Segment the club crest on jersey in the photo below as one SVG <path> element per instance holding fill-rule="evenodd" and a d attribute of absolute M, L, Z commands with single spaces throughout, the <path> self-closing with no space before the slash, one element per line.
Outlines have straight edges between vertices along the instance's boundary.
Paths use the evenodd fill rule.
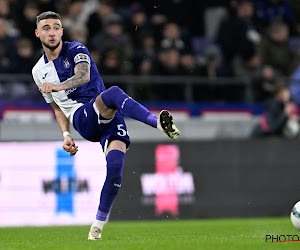
<path fill-rule="evenodd" d="M 81 62 L 86 62 L 90 63 L 90 59 L 88 55 L 86 54 L 80 53 L 76 55 L 74 59 L 75 64 Z"/>
<path fill-rule="evenodd" d="M 70 64 L 67 58 L 63 61 L 63 63 L 65 68 L 68 69 L 70 66 Z"/>

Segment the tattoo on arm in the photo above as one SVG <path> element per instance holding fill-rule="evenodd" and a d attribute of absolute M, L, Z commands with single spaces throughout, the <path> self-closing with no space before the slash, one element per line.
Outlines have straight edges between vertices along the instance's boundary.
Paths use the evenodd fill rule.
<path fill-rule="evenodd" d="M 74 69 L 74 71 L 75 75 L 69 79 L 65 81 L 60 84 L 59 83 L 61 91 L 62 90 L 80 87 L 81 86 L 88 82 L 90 79 L 90 67 L 89 63 L 83 62 L 78 64 L 77 64 Z"/>

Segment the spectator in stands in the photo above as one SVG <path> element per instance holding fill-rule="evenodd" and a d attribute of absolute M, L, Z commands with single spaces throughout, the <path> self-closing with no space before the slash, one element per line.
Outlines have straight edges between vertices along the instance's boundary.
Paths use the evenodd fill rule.
<path fill-rule="evenodd" d="M 86 27 L 81 17 L 81 13 L 85 2 L 85 0 L 73 0 L 68 8 L 68 10 L 66 10 L 66 14 L 63 18 L 64 28 L 64 32 L 66 32 L 70 39 L 74 39 L 73 38 L 77 32 L 77 36 L 78 34 L 78 29 L 82 30 L 79 32 L 80 34 L 81 41 L 86 41 L 86 37 L 87 33 L 85 31 Z"/>
<path fill-rule="evenodd" d="M 234 59 L 233 65 L 234 75 L 237 76 L 245 76 L 249 78 L 251 78 L 251 76 L 256 75 L 257 71 L 260 67 L 261 65 L 261 61 L 260 56 L 257 52 L 255 48 L 252 48 L 252 50 L 250 49 L 249 48 L 248 53 L 244 53 L 243 57 L 238 57 Z"/>
<path fill-rule="evenodd" d="M 0 17 L 5 18 L 6 20 L 7 34 L 11 37 L 17 38 L 18 37 L 20 32 L 17 28 L 17 22 L 18 18 L 16 18 L 15 11 L 11 5 L 11 4 L 13 4 L 6 0 L 0 0 Z"/>
<path fill-rule="evenodd" d="M 164 27 L 162 33 L 162 38 L 159 43 L 159 49 L 164 49 L 175 48 L 180 52 L 186 49 L 186 50 L 191 48 L 191 46 L 188 42 L 183 40 L 181 37 L 181 32 L 180 28 L 177 24 L 173 22 L 168 22 Z"/>
<path fill-rule="evenodd" d="M 105 33 L 98 33 L 94 38 L 92 42 L 92 47 L 98 50 L 102 55 L 106 51 L 110 50 L 114 50 L 118 52 L 120 58 L 121 64 L 121 68 L 123 69 L 123 73 L 127 73 L 131 72 L 132 68 L 131 61 L 133 54 L 133 48 L 132 43 L 130 38 L 123 30 L 123 24 L 122 20 L 120 16 L 115 14 L 116 15 L 110 15 L 110 17 L 106 19 L 105 26 Z"/>
<path fill-rule="evenodd" d="M 130 14 L 129 18 L 129 22 L 127 26 L 128 33 L 132 39 L 133 45 L 136 49 L 140 49 L 141 43 L 140 41 L 144 34 L 150 32 L 152 28 L 151 27 L 149 21 L 148 23 L 148 18 L 143 8 L 142 8 L 141 4 L 137 3 L 136 3 L 132 5 L 131 5 L 129 9 Z"/>
<path fill-rule="evenodd" d="M 180 53 L 177 48 L 172 47 L 168 47 L 160 50 L 158 58 L 159 58 L 155 71 L 155 74 L 160 75 L 180 75 Z"/>
<path fill-rule="evenodd" d="M 154 86 L 151 83 L 151 77 L 149 77 L 149 82 L 136 84 L 133 87 L 134 98 L 138 100 L 145 101 L 154 100 L 155 96 L 153 93 Z M 145 76 L 149 76 L 153 75 L 154 71 L 154 67 L 153 58 L 148 57 L 144 57 L 138 65 L 136 71 L 136 75 Z"/>
<path fill-rule="evenodd" d="M 166 16 L 160 13 L 154 13 L 150 18 L 151 28 L 152 26 L 153 33 L 155 40 L 156 41 L 160 41 L 162 37 L 162 31 L 164 27 L 168 20 Z"/>
<path fill-rule="evenodd" d="M 146 32 L 146 33 L 141 34 L 140 43 L 142 44 L 138 47 L 140 48 L 140 53 L 141 53 L 143 57 L 149 57 L 154 59 L 156 57 L 155 42 L 154 36 L 150 32 Z"/>
<path fill-rule="evenodd" d="M 272 97 L 273 95 L 274 89 L 277 83 L 279 78 L 278 73 L 270 66 L 261 64 L 257 66 L 257 68 L 256 72 L 253 72 L 252 77 L 252 85 L 254 92 L 254 101 L 259 102 L 263 102 Z"/>
<path fill-rule="evenodd" d="M 21 36 L 29 39 L 32 43 L 35 48 L 40 48 L 40 43 L 33 32 L 32 31 L 36 29 L 36 16 L 39 15 L 40 11 L 38 6 L 37 3 L 33 2 L 27 2 L 24 7 L 23 13 L 22 14 L 22 18 L 19 19 L 19 21 L 18 26 L 21 32 Z"/>
<path fill-rule="evenodd" d="M 121 75 L 122 73 L 121 62 L 120 57 L 118 51 L 114 50 L 109 50 L 105 52 L 104 52 L 101 60 L 99 69 L 101 74 L 104 75 Z"/>
<path fill-rule="evenodd" d="M 15 53 L 12 40 L 7 34 L 6 21 L 4 18 L 0 17 L 0 73 L 11 73 L 13 60 Z"/>
<path fill-rule="evenodd" d="M 177 48 L 171 47 L 170 48 L 160 49 L 158 57 L 158 61 L 155 65 L 154 74 L 156 75 L 171 76 L 176 76 L 181 74 L 180 69 L 180 53 Z M 156 89 L 158 93 L 158 94 L 162 100 L 182 100 L 183 98 L 183 88 L 175 84 L 165 84 L 163 83 L 161 87 L 157 88 Z"/>
<path fill-rule="evenodd" d="M 293 16 L 290 5 L 288 1 L 289 0 L 258 0 L 257 3 L 256 10 L 256 14 L 258 18 L 262 25 L 266 27 L 270 25 L 275 20 L 284 22 L 289 25 L 290 29 L 293 25 Z"/>
<path fill-rule="evenodd" d="M 101 61 L 101 56 L 98 50 L 91 48 L 90 49 L 90 53 L 98 69 L 98 72 L 101 68 L 101 65 L 100 67 Z"/>
<path fill-rule="evenodd" d="M 278 74 L 271 66 L 262 64 L 261 58 L 256 49 L 252 50 L 254 51 L 249 50 L 249 54 L 244 54 L 244 58 L 237 58 L 234 63 L 234 72 L 236 76 L 248 79 L 251 83 L 251 86 L 253 91 L 253 95 L 254 101 L 259 102 L 263 102 L 272 97 L 273 96 L 274 88 L 278 80 Z"/>
<path fill-rule="evenodd" d="M 143 3 L 147 12 L 149 16 L 155 15 L 156 16 L 161 15 L 168 19 L 169 21 L 177 23 L 183 30 L 188 32 L 192 36 L 203 34 L 203 12 L 205 8 L 209 4 L 217 4 L 221 5 L 224 3 L 228 2 L 228 0 L 201 1 L 191 0 L 164 0 L 158 1 L 140 0 L 139 2 Z"/>
<path fill-rule="evenodd" d="M 21 38 L 16 44 L 16 55 L 13 61 L 12 65 L 12 69 L 13 73 L 18 73 L 31 74 L 32 69 L 36 62 L 37 57 L 36 56 L 34 52 L 32 42 L 27 38 Z"/>
<path fill-rule="evenodd" d="M 87 30 L 84 24 L 80 22 L 76 22 L 73 27 L 69 31 L 69 37 L 71 41 L 77 41 L 83 44 L 87 44 Z"/>
<path fill-rule="evenodd" d="M 10 7 L 8 1 L 4 0 L 0 0 L 0 16 L 6 19 L 9 19 L 11 17 L 10 14 Z"/>
<path fill-rule="evenodd" d="M 190 75 L 190 76 L 194 75 L 198 75 L 200 74 L 199 65 L 197 64 L 196 59 L 194 55 L 191 50 L 186 50 L 181 53 L 180 62 L 180 73 L 183 75 Z"/>
<path fill-rule="evenodd" d="M 104 31 L 104 24 L 106 20 L 110 15 L 115 14 L 115 8 L 114 1 L 112 0 L 99 0 L 99 6 L 96 12 L 92 13 L 89 17 L 87 22 L 88 34 L 88 40 L 92 40 L 96 34 L 100 33 Z"/>
<path fill-rule="evenodd" d="M 253 136 L 277 136 L 296 137 L 299 133 L 298 113 L 297 106 L 294 102 L 291 101 L 290 94 L 289 90 L 287 85 L 283 84 L 278 84 L 274 90 L 274 97 L 265 102 L 265 112 L 261 119 L 260 124 L 255 128 L 253 132 Z"/>
<path fill-rule="evenodd" d="M 22 38 L 16 42 L 16 54 L 12 63 L 12 73 L 17 74 L 31 74 L 32 69 L 40 55 L 35 55 L 32 43 L 28 38 Z M 20 98 L 24 99 L 28 98 L 29 99 L 36 97 L 36 88 L 32 81 L 18 81 L 10 83 L 10 87 L 12 91 L 11 98 L 16 99 Z"/>
<path fill-rule="evenodd" d="M 137 75 L 144 76 L 150 76 L 155 74 L 154 65 L 157 59 L 156 54 L 155 45 L 155 41 L 154 37 L 152 33 L 148 31 L 143 31 L 145 32 L 141 33 L 139 49 L 135 51 L 133 62 L 133 73 Z M 150 100 L 154 100 L 153 90 L 153 86 L 150 81 L 148 83 L 138 84 L 134 85 L 133 88 L 134 98 L 141 101 Z"/>
<path fill-rule="evenodd" d="M 222 49 L 225 59 L 225 61 L 228 66 L 228 74 L 231 75 L 233 74 L 232 63 L 235 57 L 239 56 L 243 57 L 244 55 L 249 53 L 248 51 L 253 49 L 260 40 L 259 26 L 258 26 L 254 16 L 254 7 L 252 1 L 248 0 L 240 0 L 237 5 L 236 10 L 236 15 L 232 15 L 221 23 L 217 38 L 217 43 L 219 43 Z"/>
<path fill-rule="evenodd" d="M 132 60 L 133 66 L 133 73 L 137 73 L 138 74 L 142 73 L 143 74 L 140 70 L 141 70 L 140 65 L 143 61 L 150 62 L 155 61 L 157 56 L 156 57 L 156 52 L 154 36 L 150 33 L 146 32 L 147 33 L 142 33 L 139 42 L 140 43 L 138 47 L 139 48 L 135 48 L 134 55 Z"/>
<path fill-rule="evenodd" d="M 149 76 L 153 74 L 153 59 L 149 57 L 145 57 L 145 59 L 144 57 L 138 66 L 136 73 L 138 75 Z"/>
<path fill-rule="evenodd" d="M 259 52 L 262 62 L 262 64 L 271 66 L 282 75 L 287 76 L 291 73 L 291 69 L 292 57 L 289 48 L 288 44 L 289 32 L 288 26 L 284 23 L 279 21 L 273 21 L 269 27 L 266 34 L 259 45 Z"/>
<path fill-rule="evenodd" d="M 199 73 L 200 75 L 205 77 L 212 78 L 218 77 L 223 75 L 222 68 L 222 56 L 221 52 L 217 46 L 211 45 L 205 50 L 204 55 L 200 58 L 199 63 L 200 64 L 199 69 Z"/>
<path fill-rule="evenodd" d="M 145 76 L 149 76 L 155 74 L 154 65 L 157 59 L 156 52 L 155 44 L 155 40 L 153 35 L 151 31 L 146 31 L 143 33 L 141 33 L 140 44 L 139 49 L 135 51 L 133 60 L 134 70 L 133 72 L 137 75 Z M 133 87 L 134 94 L 134 98 L 138 100 L 154 100 L 153 90 L 153 86 L 149 80 L 149 83 L 142 84 L 138 84 Z"/>

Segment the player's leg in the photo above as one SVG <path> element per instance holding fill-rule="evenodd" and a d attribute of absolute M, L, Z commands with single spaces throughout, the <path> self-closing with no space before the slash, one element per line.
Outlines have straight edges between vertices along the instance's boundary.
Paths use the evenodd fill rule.
<path fill-rule="evenodd" d="M 162 111 L 158 117 L 153 114 L 147 109 L 142 105 L 130 97 L 122 90 L 118 86 L 114 86 L 103 92 L 97 97 L 95 102 L 97 107 L 100 111 L 101 116 L 108 119 L 112 118 L 117 109 L 122 114 L 129 117 L 142 122 L 155 128 L 157 128 L 165 132 L 170 138 L 175 139 L 181 134 L 173 122 L 173 118 L 169 112 L 165 110 Z"/>
<path fill-rule="evenodd" d="M 100 200 L 100 204 L 97 212 L 96 219 L 92 225 L 89 233 L 88 240 L 94 240 L 101 239 L 101 234 L 106 220 L 113 201 L 117 195 L 118 192 L 121 186 L 122 173 L 124 165 L 125 154 L 126 150 L 126 144 L 119 140 L 114 140 L 110 142 L 110 143 L 107 149 L 106 154 L 107 168 L 107 172 L 106 179 L 101 192 Z"/>

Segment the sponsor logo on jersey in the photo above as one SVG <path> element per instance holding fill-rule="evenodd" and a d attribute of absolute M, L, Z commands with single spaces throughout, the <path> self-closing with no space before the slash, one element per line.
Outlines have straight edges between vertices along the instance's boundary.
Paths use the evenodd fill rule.
<path fill-rule="evenodd" d="M 65 93 L 68 95 L 76 90 L 78 88 L 70 88 L 72 89 L 65 90 Z"/>
<path fill-rule="evenodd" d="M 70 66 L 70 64 L 67 58 L 63 61 L 64 68 L 65 67 L 67 70 Z"/>
<path fill-rule="evenodd" d="M 48 73 L 49 72 L 45 73 L 45 75 L 41 78 L 44 79 L 45 79 Z"/>
<path fill-rule="evenodd" d="M 75 64 L 81 62 L 86 62 L 90 63 L 90 59 L 88 55 L 86 54 L 80 53 L 76 55 L 74 59 Z"/>
<path fill-rule="evenodd" d="M 83 48 L 84 50 L 85 46 L 80 45 L 76 47 L 76 49 Z"/>

